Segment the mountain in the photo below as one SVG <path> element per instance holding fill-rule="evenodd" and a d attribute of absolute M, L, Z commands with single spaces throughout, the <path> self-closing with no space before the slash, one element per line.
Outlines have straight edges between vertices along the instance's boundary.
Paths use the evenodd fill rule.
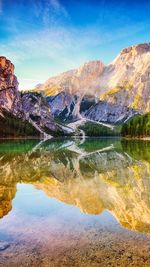
<path fill-rule="evenodd" d="M 66 135 L 70 134 L 74 132 L 71 128 L 61 125 L 55 122 L 48 103 L 44 97 L 39 93 L 20 93 L 18 90 L 18 82 L 16 77 L 14 74 L 14 66 L 9 60 L 4 57 L 0 57 L 0 125 L 5 125 L 5 127 L 1 129 L 0 137 L 9 137 L 36 136 L 42 136 L 47 137 L 61 135 Z"/>
<path fill-rule="evenodd" d="M 44 84 L 40 85 L 39 83 L 38 88 L 39 89 L 45 92 L 47 96 L 52 96 L 57 94 L 63 91 L 70 94 L 75 95 L 75 94 L 80 95 L 91 94 L 93 95 L 99 89 L 100 77 L 103 72 L 105 67 L 103 63 L 100 61 L 92 61 L 82 65 L 82 66 L 77 69 L 71 70 L 63 73 L 57 76 L 49 78 Z"/>
<path fill-rule="evenodd" d="M 54 116 L 67 119 L 68 118 L 79 118 L 83 116 L 89 119 L 103 122 L 114 123 L 122 122 L 136 114 L 148 112 L 150 109 L 150 43 L 145 43 L 123 49 L 114 61 L 110 64 L 106 66 L 100 61 L 93 61 L 86 63 L 77 69 L 65 72 L 57 76 L 48 79 L 44 84 L 40 85 L 35 90 L 44 92 L 47 97 Z M 93 105 L 88 106 L 87 102 L 91 102 L 91 98 L 95 98 Z M 84 109 L 87 104 L 88 108 Z"/>
<path fill-rule="evenodd" d="M 122 50 L 122 51 L 112 63 L 106 67 L 101 78 L 101 82 L 100 84 L 101 88 L 100 95 L 101 100 L 105 100 L 111 103 L 116 104 L 122 104 L 142 112 L 150 111 L 150 43 L 145 43 L 147 44 L 142 44 L 134 46 L 129 47 Z"/>
<path fill-rule="evenodd" d="M 71 70 L 63 73 L 55 77 L 49 79 L 42 85 L 35 89 L 35 91 L 40 91 L 44 92 L 46 96 L 49 96 L 48 99 L 50 105 L 53 113 L 56 116 L 63 117 L 67 117 L 76 118 L 80 117 L 80 105 L 82 100 L 85 95 L 95 95 L 99 87 L 100 77 L 104 69 L 104 64 L 100 61 L 92 61 L 87 63 L 86 63 L 77 69 Z"/>
<path fill-rule="evenodd" d="M 21 110 L 21 108 L 20 95 L 18 89 L 18 82 L 16 77 L 14 74 L 14 66 L 9 60 L 4 57 L 0 57 L 0 109 L 4 109 L 16 115 L 17 113 L 18 115 Z"/>
<path fill-rule="evenodd" d="M 14 73 L 14 66 L 9 60 L 4 57 L 0 57 L 0 124 L 5 123 L 5 128 L 1 137 L 6 137 L 12 134 L 18 137 L 18 135 L 27 136 L 32 133 L 45 138 L 49 138 L 52 136 L 81 135 L 92 134 L 90 127 L 94 130 L 96 136 L 98 132 L 100 136 L 106 133 L 109 135 L 114 132 L 114 134 L 118 133 L 118 129 L 112 128 L 127 121 L 135 115 L 144 114 L 150 111 L 150 43 L 128 47 L 130 48 L 123 49 L 112 63 L 106 66 L 100 61 L 92 61 L 84 64 L 77 69 L 71 70 L 54 77 L 50 78 L 43 84 L 38 84 L 34 90 L 26 92 L 19 92 L 17 79 Z M 10 129 L 13 124 L 14 134 Z M 25 129 L 19 132 L 17 129 Z M 107 127 L 111 128 L 111 132 Z"/>

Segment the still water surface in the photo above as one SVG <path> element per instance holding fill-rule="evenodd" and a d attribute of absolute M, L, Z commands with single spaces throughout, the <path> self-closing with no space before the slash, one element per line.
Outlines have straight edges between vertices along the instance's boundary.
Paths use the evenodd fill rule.
<path fill-rule="evenodd" d="M 42 142 L 36 140 L 0 141 L 0 266 L 40 266 L 44 267 L 81 266 L 150 266 L 150 141 L 122 141 L 114 139 L 92 139 L 82 140 L 53 140 Z"/>

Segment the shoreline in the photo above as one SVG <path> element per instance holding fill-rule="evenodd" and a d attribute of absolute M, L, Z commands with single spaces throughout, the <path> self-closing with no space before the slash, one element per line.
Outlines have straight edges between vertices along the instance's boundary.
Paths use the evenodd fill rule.
<path fill-rule="evenodd" d="M 141 138 L 141 140 L 146 140 L 150 141 L 150 137 L 145 137 Z"/>
<path fill-rule="evenodd" d="M 46 139 L 46 140 L 43 138 L 32 136 L 34 137 L 30 136 L 32 137 L 0 137 L 0 140 L 38 140 L 42 141 L 43 139 L 43 141 L 55 139 L 69 139 L 67 138 L 73 139 L 71 138 L 76 139 L 82 139 L 82 137 L 80 136 L 69 136 L 71 137 L 65 136 L 61 136 L 53 137 L 50 139 Z M 127 137 L 119 136 L 85 136 L 85 139 L 118 139 L 122 140 L 120 139 L 133 140 L 139 140 L 150 141 L 150 136 L 140 137 L 133 137 L 125 136 Z"/>
<path fill-rule="evenodd" d="M 150 141 L 150 136 L 140 137 L 131 137 L 125 136 L 127 137 L 121 137 L 121 139 L 130 140 L 137 140 Z"/>

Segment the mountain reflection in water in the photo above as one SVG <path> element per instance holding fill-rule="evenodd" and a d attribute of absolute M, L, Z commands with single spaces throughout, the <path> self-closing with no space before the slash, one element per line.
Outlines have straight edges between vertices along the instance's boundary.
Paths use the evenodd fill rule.
<path fill-rule="evenodd" d="M 121 141 L 106 139 L 105 140 L 93 139 L 87 140 L 83 143 L 79 140 L 69 140 L 52 140 L 44 142 L 32 141 L 1 141 L 0 146 L 0 218 L 6 215 L 12 208 L 12 201 L 15 197 L 17 189 L 17 183 L 33 184 L 36 188 L 41 190 L 50 197 L 53 197 L 65 203 L 77 206 L 84 213 L 97 215 L 107 209 L 119 222 L 124 227 L 146 233 L 150 233 L 150 142 L 146 141 Z"/>

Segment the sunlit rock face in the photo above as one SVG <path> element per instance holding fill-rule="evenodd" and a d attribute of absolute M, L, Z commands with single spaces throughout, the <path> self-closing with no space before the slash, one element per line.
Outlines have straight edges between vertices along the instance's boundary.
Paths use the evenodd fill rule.
<path fill-rule="evenodd" d="M 47 96 L 56 96 L 52 98 L 48 97 L 48 101 L 51 107 L 53 114 L 56 116 L 60 115 L 60 119 L 64 120 L 64 118 L 72 119 L 80 117 L 80 108 L 82 99 L 86 95 L 95 95 L 99 87 L 100 77 L 104 69 L 104 64 L 100 61 L 93 61 L 86 63 L 77 69 L 65 72 L 55 77 L 48 79 L 44 85 L 38 86 L 35 90 L 39 91 L 43 91 Z"/>
<path fill-rule="evenodd" d="M 100 89 L 100 97 L 102 100 L 106 100 L 110 103 L 122 105 L 144 112 L 150 111 L 150 43 L 146 43 L 134 46 L 123 49 L 116 59 L 109 65 L 105 69 L 101 78 Z"/>
<path fill-rule="evenodd" d="M 55 98 L 49 99 L 50 104 L 53 111 L 53 114 L 57 116 L 60 112 L 66 116 L 80 117 L 81 115 L 93 120 L 111 123 L 122 122 L 136 114 L 150 111 L 150 43 L 142 44 L 123 49 L 114 61 L 110 64 L 106 66 L 100 61 L 92 61 L 85 64 L 77 69 L 69 71 L 48 79 L 43 85 L 39 85 L 35 90 L 39 90 L 44 92 L 46 96 L 55 96 Z M 89 109 L 82 111 L 81 108 L 82 99 L 86 96 L 91 96 L 91 95 L 95 97 L 95 104 Z M 74 100 L 76 96 L 77 100 Z"/>
<path fill-rule="evenodd" d="M 47 133 L 54 135 L 61 134 L 63 135 L 73 133 L 74 131 L 67 127 L 63 127 L 54 122 L 54 119 L 49 105 L 46 99 L 41 94 L 35 93 L 20 93 L 18 90 L 18 82 L 16 77 L 14 74 L 14 66 L 9 60 L 4 57 L 0 57 L 0 116 L 3 116 L 6 111 L 20 118 L 24 121 L 26 120 L 30 123 L 42 134 Z"/>
<path fill-rule="evenodd" d="M 150 160 L 146 151 L 149 147 L 147 143 L 141 146 L 141 143 L 137 142 L 133 156 L 129 153 L 132 147 L 132 142 L 125 142 L 121 145 L 119 142 L 113 145 L 108 141 L 104 143 L 100 141 L 87 141 L 83 143 L 66 140 L 57 142 L 48 142 L 41 144 L 31 144 L 28 150 L 21 153 L 9 153 L 4 156 L 2 150 L 0 154 L 1 158 L 0 163 L 0 185 L 1 217 L 6 214 L 11 207 L 11 201 L 14 196 L 17 182 L 29 183 L 42 190 L 50 197 L 53 197 L 65 203 L 77 206 L 84 213 L 97 215 L 106 210 L 110 211 L 116 218 L 122 226 L 135 230 L 148 233 L 150 232 Z M 138 154 L 139 149 L 143 151 L 141 155 L 147 154 L 147 160 Z M 136 156 L 140 157 L 137 160 Z"/>
<path fill-rule="evenodd" d="M 99 87 L 100 77 L 104 70 L 104 64 L 100 61 L 92 61 L 84 64 L 77 69 L 71 70 L 63 73 L 57 76 L 49 78 L 43 85 L 39 85 L 37 89 L 39 89 L 45 92 L 47 96 L 55 95 L 63 91 L 74 95 L 75 94 L 79 95 L 86 94 L 92 94 L 97 91 Z"/>
<path fill-rule="evenodd" d="M 14 66 L 9 60 L 4 57 L 0 57 L 0 108 L 3 108 L 7 110 L 16 114 L 20 111 L 21 107 L 20 96 L 18 92 L 18 82 L 16 77 L 14 74 Z"/>

